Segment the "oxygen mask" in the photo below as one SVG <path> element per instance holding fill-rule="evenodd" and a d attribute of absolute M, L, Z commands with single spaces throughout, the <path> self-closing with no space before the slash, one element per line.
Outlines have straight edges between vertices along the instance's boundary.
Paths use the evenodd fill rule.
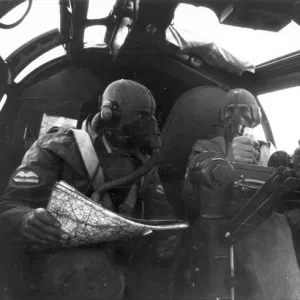
<path fill-rule="evenodd" d="M 253 128 L 259 124 L 261 120 L 261 112 L 256 100 L 254 96 L 248 91 L 244 89 L 234 89 L 229 91 L 220 107 L 219 114 L 219 121 L 221 125 L 225 127 L 227 140 L 231 142 L 234 138 L 243 134 L 244 128 L 248 127 Z"/>
<path fill-rule="evenodd" d="M 227 134 L 229 140 L 232 141 L 235 137 L 243 135 L 244 129 L 247 127 L 252 127 L 253 120 L 252 122 L 251 108 L 246 104 L 242 103 L 236 103 L 234 104 L 230 104 L 225 107 L 224 112 L 224 121 Z"/>

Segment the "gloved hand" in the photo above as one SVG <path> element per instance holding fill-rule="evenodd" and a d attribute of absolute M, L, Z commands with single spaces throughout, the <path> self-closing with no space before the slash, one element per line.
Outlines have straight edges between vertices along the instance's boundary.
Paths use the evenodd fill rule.
<path fill-rule="evenodd" d="M 158 240 L 156 246 L 156 254 L 159 259 L 163 259 L 163 260 L 171 258 L 175 253 L 176 250 L 179 245 L 179 235 L 173 235 L 165 239 Z"/>
<path fill-rule="evenodd" d="M 61 244 L 66 244 L 70 236 L 60 229 L 61 224 L 43 208 L 38 208 L 25 216 L 21 226 L 21 235 L 28 243 L 32 244 L 34 249 L 37 250 L 50 247 L 57 246 Z"/>
<path fill-rule="evenodd" d="M 259 143 L 250 137 L 246 136 L 241 136 L 234 138 L 232 143 L 233 153 L 234 160 L 235 162 L 252 164 L 253 163 L 257 163 L 259 159 L 260 153 L 258 149 L 259 149 Z"/>

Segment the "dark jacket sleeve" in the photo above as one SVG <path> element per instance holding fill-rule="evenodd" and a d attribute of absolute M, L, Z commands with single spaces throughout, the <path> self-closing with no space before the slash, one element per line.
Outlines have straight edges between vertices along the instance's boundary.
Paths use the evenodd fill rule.
<path fill-rule="evenodd" d="M 196 219 L 200 211 L 200 205 L 198 197 L 196 197 L 197 193 L 199 192 L 197 187 L 195 187 L 186 179 L 184 179 L 183 184 L 181 197 L 184 204 L 186 214 L 189 221 L 192 222 Z M 218 137 L 211 140 L 198 140 L 192 147 L 187 166 L 187 170 L 191 164 L 196 156 L 197 155 L 206 151 L 213 151 L 219 154 L 220 158 L 225 156 L 225 145 L 223 137 Z"/>
<path fill-rule="evenodd" d="M 184 204 L 186 214 L 189 221 L 193 221 L 196 217 L 198 214 L 200 210 L 199 203 L 194 194 L 195 189 L 192 185 L 188 180 L 184 179 L 182 188 L 182 192 L 181 197 Z M 190 154 L 189 159 L 187 166 L 187 170 L 189 167 L 196 155 L 208 150 L 211 150 L 208 144 L 210 144 L 210 141 L 206 140 L 198 140 L 193 146 Z"/>
<path fill-rule="evenodd" d="M 6 191 L 0 198 L 0 236 L 1 240 L 5 239 L 5 242 L 19 242 L 19 236 L 20 226 L 25 215 L 37 208 L 41 207 L 46 208 L 53 185 L 58 179 L 60 172 L 60 158 L 49 150 L 39 147 L 39 141 L 37 141 L 27 152 L 24 157 L 22 163 L 12 175 L 9 181 Z"/>
<path fill-rule="evenodd" d="M 145 218 L 148 219 L 166 219 L 164 220 L 171 219 L 175 221 L 176 217 L 172 207 L 166 199 L 164 192 L 164 189 L 159 177 L 157 168 L 153 168 L 144 178 L 141 188 L 141 197 L 144 203 Z"/>
<path fill-rule="evenodd" d="M 208 150 L 204 143 L 206 141 L 202 141 L 200 140 L 196 142 L 192 148 L 189 158 L 189 160 L 188 164 L 190 164 L 194 157 L 199 154 L 203 152 L 204 151 Z"/>

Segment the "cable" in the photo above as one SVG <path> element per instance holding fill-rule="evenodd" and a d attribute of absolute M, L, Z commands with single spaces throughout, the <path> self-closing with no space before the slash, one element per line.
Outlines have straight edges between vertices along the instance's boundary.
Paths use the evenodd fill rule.
<path fill-rule="evenodd" d="M 25 18 L 28 14 L 32 6 L 32 4 L 33 0 L 28 0 L 28 6 L 24 14 L 19 20 L 14 23 L 10 24 L 5 24 L 0 22 L 0 28 L 3 29 L 11 29 L 19 25 Z"/>

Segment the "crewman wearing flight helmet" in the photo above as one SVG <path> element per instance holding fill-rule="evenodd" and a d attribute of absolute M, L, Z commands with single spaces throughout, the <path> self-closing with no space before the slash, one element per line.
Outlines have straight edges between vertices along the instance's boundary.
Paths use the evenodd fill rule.
<path fill-rule="evenodd" d="M 230 297 L 230 288 L 234 288 L 237 299 L 249 300 L 256 299 L 265 300 L 298 299 L 300 295 L 300 274 L 295 254 L 291 232 L 286 219 L 282 214 L 274 212 L 255 230 L 249 235 L 235 244 L 233 253 L 235 268 L 235 278 L 230 277 L 230 262 L 229 248 L 223 247 L 220 241 L 225 234 L 226 223 L 237 213 L 246 202 L 240 197 L 233 197 L 228 188 L 231 183 L 233 187 L 233 167 L 230 162 L 267 166 L 270 155 L 276 150 L 270 142 L 256 141 L 252 135 L 244 134 L 261 123 L 261 113 L 255 97 L 248 91 L 243 89 L 233 89 L 228 92 L 219 110 L 219 117 L 220 125 L 224 127 L 224 134 L 210 140 L 198 140 L 192 148 L 187 168 L 183 189 L 183 197 L 190 226 L 187 239 L 185 256 L 187 257 L 183 300 L 199 299 L 199 293 L 205 291 L 207 297 Z M 205 266 L 209 256 L 212 262 L 206 267 L 210 268 L 211 264 L 217 268 L 206 274 Z M 218 262 L 213 259 L 219 255 L 223 255 Z M 206 257 L 206 261 L 201 264 L 202 257 Z"/>
<path fill-rule="evenodd" d="M 11 177 L 7 188 L 0 201 L 1 244 L 6 246 L 2 248 L 8 270 L 10 289 L 15 299 L 89 299 L 93 300 L 108 299 L 141 299 L 142 295 L 148 291 L 150 282 L 145 282 L 143 275 L 151 271 L 152 264 L 172 256 L 178 239 L 172 234 L 165 234 L 141 243 L 135 243 L 132 248 L 113 243 L 105 243 L 76 248 L 67 248 L 69 235 L 61 229 L 61 224 L 46 209 L 53 186 L 58 181 L 63 180 L 89 197 L 95 196 L 95 192 L 71 129 L 63 127 L 46 134 L 37 140 L 25 155 L 21 164 Z M 100 112 L 87 118 L 82 129 L 88 132 L 98 156 L 105 184 L 120 178 L 131 178 L 120 185 L 113 184 L 100 200 L 103 206 L 115 212 L 141 218 L 151 219 L 175 219 L 174 213 L 164 196 L 164 192 L 155 166 L 160 145 L 160 136 L 155 115 L 156 104 L 151 92 L 144 86 L 134 81 L 121 79 L 111 83 L 100 98 Z M 126 203 L 129 194 L 134 198 L 134 202 Z M 154 277 L 161 275 L 154 270 Z M 161 271 L 159 264 L 154 268 Z M 138 178 L 132 178 L 134 171 Z M 127 273 L 134 278 L 126 278 Z M 144 272 L 138 270 L 144 266 Z"/>

